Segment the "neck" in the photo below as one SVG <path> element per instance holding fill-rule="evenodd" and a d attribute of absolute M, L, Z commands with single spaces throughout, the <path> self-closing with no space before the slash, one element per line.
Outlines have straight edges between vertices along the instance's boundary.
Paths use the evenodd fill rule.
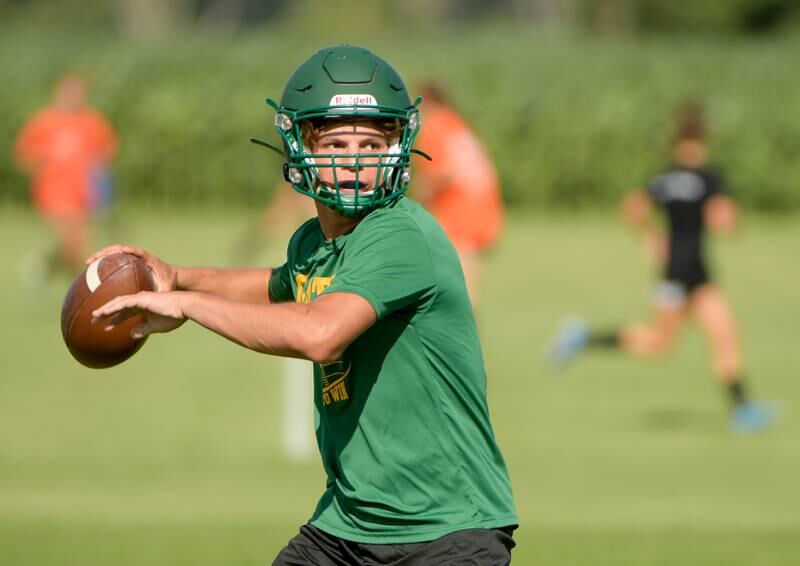
<path fill-rule="evenodd" d="M 326 240 L 331 240 L 350 231 L 360 222 L 361 218 L 353 218 L 340 215 L 320 202 L 315 200 L 315 204 L 322 231 Z"/>

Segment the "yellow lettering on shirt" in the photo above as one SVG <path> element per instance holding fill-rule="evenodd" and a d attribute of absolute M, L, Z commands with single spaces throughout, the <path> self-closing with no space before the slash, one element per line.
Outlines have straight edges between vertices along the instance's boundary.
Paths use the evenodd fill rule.
<path fill-rule="evenodd" d="M 319 364 L 322 384 L 322 401 L 324 406 L 345 401 L 349 399 L 346 379 L 350 372 L 350 365 L 344 370 L 344 363 L 341 359 L 330 363 Z M 316 276 L 310 277 L 306 274 L 296 273 L 295 280 L 297 288 L 296 297 L 296 303 L 309 304 L 333 283 L 335 275 L 328 277 Z"/>
<path fill-rule="evenodd" d="M 328 277 L 315 276 L 310 278 L 307 274 L 298 274 L 295 275 L 295 281 L 297 286 L 296 301 L 298 303 L 308 304 L 315 298 L 321 294 L 326 288 L 332 284 L 335 275 Z"/>
<path fill-rule="evenodd" d="M 327 406 L 331 404 L 348 400 L 349 396 L 347 389 L 347 377 L 350 375 L 351 365 L 348 365 L 347 369 L 342 371 L 343 362 L 339 361 L 324 364 L 320 364 L 320 372 L 322 383 L 322 397 L 323 405 Z M 331 372 L 331 366 L 336 367 Z"/>

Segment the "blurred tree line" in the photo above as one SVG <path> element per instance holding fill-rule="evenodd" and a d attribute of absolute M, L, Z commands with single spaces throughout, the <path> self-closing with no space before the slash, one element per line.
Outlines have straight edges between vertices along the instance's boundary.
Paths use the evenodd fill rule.
<path fill-rule="evenodd" d="M 691 4 L 653 0 L 524 0 L 424 2 L 281 0 L 83 0 L 0 0 L 0 59 L 5 76 L 0 101 L 0 201 L 26 202 L 28 184 L 11 160 L 13 140 L 26 118 L 47 102 L 54 79 L 67 72 L 78 72 L 89 78 L 91 102 L 106 113 L 121 136 L 121 152 L 114 166 L 117 194 L 121 201 L 164 205 L 192 203 L 237 206 L 263 204 L 280 179 L 279 157 L 246 141 L 250 135 L 276 139 L 264 96 L 279 97 L 289 73 L 318 47 L 347 39 L 375 48 L 402 72 L 413 94 L 417 82 L 435 77 L 479 133 L 498 164 L 505 197 L 511 205 L 572 208 L 614 204 L 622 193 L 643 182 L 665 165 L 670 112 L 687 95 L 703 100 L 709 109 L 714 161 L 723 166 L 739 199 L 748 206 L 775 211 L 800 210 L 800 107 L 792 93 L 800 92 L 800 77 L 796 72 L 800 35 L 791 31 L 796 11 L 792 2 L 694 0 Z M 776 32 L 752 37 L 756 30 Z"/>
<path fill-rule="evenodd" d="M 491 0 L 403 0 L 339 1 L 323 0 L 0 0 L 0 16 L 3 20 L 72 28 L 104 26 L 113 29 L 126 37 L 147 38 L 166 35 L 179 28 L 199 27 L 224 32 L 234 32 L 242 28 L 279 23 L 302 22 L 313 27 L 328 21 L 328 16 L 348 12 L 350 25 L 369 24 L 375 32 L 392 21 L 405 22 L 411 29 L 420 26 L 436 27 L 444 24 L 494 20 L 507 20 L 559 27 L 576 27 L 604 34 L 702 31 L 756 33 L 768 33 L 795 23 L 800 15 L 800 4 L 795 0 L 693 0 L 689 3 L 670 0 Z"/>

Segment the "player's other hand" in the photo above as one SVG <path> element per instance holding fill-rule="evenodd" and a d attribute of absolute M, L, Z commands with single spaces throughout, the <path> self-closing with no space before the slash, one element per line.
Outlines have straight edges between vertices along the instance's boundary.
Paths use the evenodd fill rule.
<path fill-rule="evenodd" d="M 163 261 L 153 254 L 141 248 L 120 244 L 114 244 L 98 251 L 84 262 L 88 265 L 99 258 L 108 255 L 118 253 L 125 253 L 134 255 L 138 257 L 147 265 L 154 277 L 156 290 L 160 292 L 172 291 L 177 289 L 177 271 L 176 267 Z"/>
<path fill-rule="evenodd" d="M 181 301 L 182 293 L 165 293 L 143 291 L 132 295 L 126 295 L 117 297 L 92 312 L 94 324 L 103 324 L 107 331 L 134 315 L 145 314 L 145 322 L 134 327 L 131 332 L 131 338 L 140 339 L 154 333 L 167 333 L 179 328 L 187 319 L 183 311 L 183 305 Z"/>

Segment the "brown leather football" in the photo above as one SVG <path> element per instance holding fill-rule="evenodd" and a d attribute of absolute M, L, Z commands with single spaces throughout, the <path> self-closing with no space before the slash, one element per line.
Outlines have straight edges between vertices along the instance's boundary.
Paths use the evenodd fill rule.
<path fill-rule="evenodd" d="M 70 352 L 77 361 L 90 368 L 107 368 L 118 364 L 128 359 L 141 348 L 146 339 L 133 340 L 129 334 L 133 328 L 144 321 L 144 315 L 134 315 L 107 332 L 103 323 L 92 324 L 92 311 L 118 296 L 156 290 L 150 270 L 143 261 L 134 255 L 119 253 L 105 256 L 95 261 L 75 279 L 64 299 L 61 316 L 61 329 L 64 340 Z"/>

